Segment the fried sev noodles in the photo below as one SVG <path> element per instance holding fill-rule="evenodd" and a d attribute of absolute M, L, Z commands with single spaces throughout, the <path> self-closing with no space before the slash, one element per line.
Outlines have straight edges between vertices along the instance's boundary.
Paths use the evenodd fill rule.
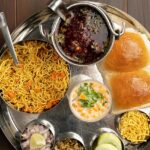
<path fill-rule="evenodd" d="M 51 108 L 59 102 L 64 96 L 68 87 L 69 81 L 69 71 L 68 65 L 65 61 L 60 58 L 52 47 L 52 46 L 47 43 L 39 41 L 27 41 L 15 45 L 15 49 L 20 63 L 16 67 L 13 62 L 13 61 L 8 52 L 4 55 L 0 61 L 0 83 L 1 95 L 3 99 L 12 105 L 16 109 L 20 111 L 32 113 L 38 113 Z"/>
<path fill-rule="evenodd" d="M 150 120 L 148 116 L 145 113 L 135 110 L 127 112 L 121 117 L 119 124 L 119 130 L 122 136 L 126 139 L 135 144 L 142 143 L 140 142 L 145 142 L 147 141 L 147 137 L 149 137 L 150 135 L 150 126 L 149 124 Z"/>

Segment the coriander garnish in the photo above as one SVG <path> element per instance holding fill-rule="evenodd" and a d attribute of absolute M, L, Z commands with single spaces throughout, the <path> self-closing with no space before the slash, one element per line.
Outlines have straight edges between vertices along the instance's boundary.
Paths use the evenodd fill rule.
<path fill-rule="evenodd" d="M 92 87 L 92 83 L 88 84 L 89 83 L 85 83 L 83 84 L 79 87 L 78 94 L 79 97 L 82 93 L 85 97 L 84 99 L 80 98 L 79 100 L 82 107 L 90 108 L 95 106 L 93 105 L 99 101 L 103 100 L 104 98 L 104 96 L 100 93 L 96 92 Z"/>

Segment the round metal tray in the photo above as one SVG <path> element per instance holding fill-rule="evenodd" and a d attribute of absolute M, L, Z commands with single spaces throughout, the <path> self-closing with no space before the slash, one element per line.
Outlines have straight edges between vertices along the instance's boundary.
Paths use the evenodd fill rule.
<path fill-rule="evenodd" d="M 99 133 L 98 129 L 103 127 L 107 127 L 112 129 L 117 132 L 117 130 L 115 127 L 115 115 L 111 114 L 107 115 L 104 119 L 95 123 L 86 123 L 79 120 L 72 114 L 69 107 L 68 102 L 67 95 L 62 102 L 51 110 L 45 112 L 39 115 L 29 114 L 24 113 L 16 111 L 6 106 L 6 105 L 1 99 L 0 104 L 0 125 L 2 130 L 7 138 L 14 147 L 16 149 L 20 149 L 19 141 L 18 143 L 17 138 L 19 132 L 24 130 L 25 126 L 31 121 L 38 118 L 45 119 L 49 121 L 53 124 L 55 128 L 56 136 L 58 136 L 62 133 L 69 132 L 74 132 L 80 135 L 84 142 L 87 150 L 90 150 L 91 148 L 90 144 L 95 134 Z M 32 16 L 28 19 L 15 30 L 12 34 L 12 36 L 14 43 L 24 40 L 31 39 L 43 40 L 47 40 L 47 38 L 43 36 L 40 32 L 40 26 L 42 26 L 46 33 L 50 33 L 52 28 L 53 22 L 56 16 L 52 11 L 47 8 L 42 11 Z M 127 27 L 131 27 L 141 32 L 146 34 L 150 41 L 150 35 L 146 29 L 137 21 L 133 18 L 127 14 L 118 9 L 108 5 L 99 3 L 94 3 L 93 3 L 102 7 L 106 10 L 114 23 L 119 25 L 123 22 L 125 22 Z M 71 86 L 77 82 L 79 82 L 89 78 L 97 80 L 103 82 L 103 73 L 99 71 L 96 65 L 92 65 L 84 67 L 78 67 L 70 65 L 71 71 Z M 126 149 L 142 149 L 145 145 L 136 146 L 128 145 L 128 143 L 124 142 Z M 149 116 L 150 108 L 146 109 L 143 109 Z M 5 45 L 0 52 L 0 56 L 4 53 Z"/>

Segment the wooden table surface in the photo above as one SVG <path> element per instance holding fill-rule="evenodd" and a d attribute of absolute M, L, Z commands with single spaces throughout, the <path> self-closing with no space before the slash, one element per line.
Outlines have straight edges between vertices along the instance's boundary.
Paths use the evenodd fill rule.
<path fill-rule="evenodd" d="M 5 12 L 10 30 L 13 31 L 17 25 L 18 26 L 21 23 L 31 15 L 43 9 L 46 5 L 50 3 L 51 0 L 0 0 L 0 13 L 1 11 Z M 106 3 L 116 7 L 126 12 L 137 19 L 138 20 L 150 31 L 150 0 L 94 0 L 96 1 Z M 1 130 L 0 131 L 0 150 L 14 150 L 10 143 L 7 140 Z M 3 38 L 0 32 L 0 46 L 1 46 L 3 42 Z M 146 147 L 145 150 L 150 150 L 150 145 Z M 72 0 L 65 0 L 65 2 L 69 3 Z"/>

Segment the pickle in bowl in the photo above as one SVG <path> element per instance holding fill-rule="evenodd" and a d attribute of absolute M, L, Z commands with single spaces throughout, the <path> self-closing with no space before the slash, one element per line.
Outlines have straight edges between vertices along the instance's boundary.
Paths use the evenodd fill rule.
<path fill-rule="evenodd" d="M 65 132 L 67 133 L 60 134 L 57 140 L 56 141 L 55 147 L 54 150 L 85 150 L 84 143 L 82 137 L 76 133 L 72 132 Z"/>

